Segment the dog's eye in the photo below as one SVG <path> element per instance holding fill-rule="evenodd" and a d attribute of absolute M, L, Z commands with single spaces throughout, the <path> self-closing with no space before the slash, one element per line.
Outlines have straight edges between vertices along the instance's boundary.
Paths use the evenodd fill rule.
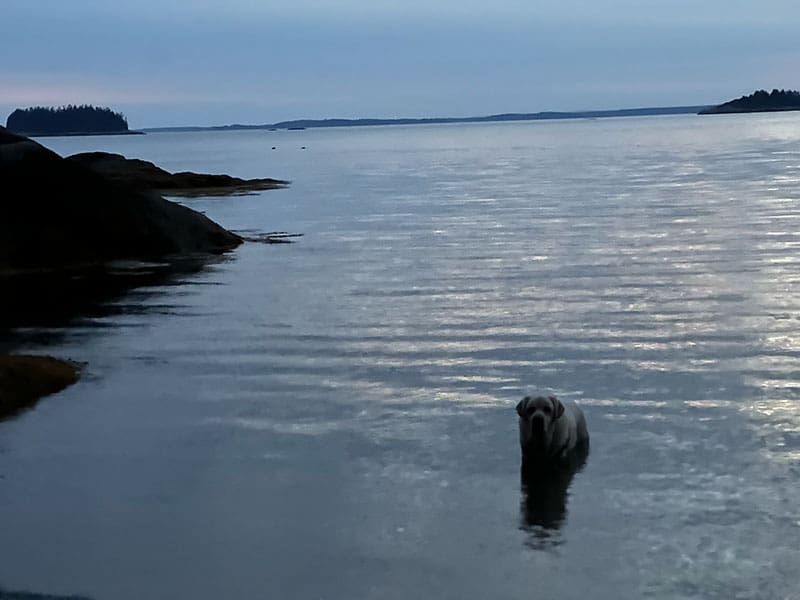
<path fill-rule="evenodd" d="M 542 409 L 545 414 L 550 414 L 551 412 L 551 408 L 548 406 L 546 406 Z"/>
<path fill-rule="evenodd" d="M 529 416 L 534 414 L 535 410 L 535 408 L 531 407 L 529 409 L 528 407 L 527 413 Z"/>

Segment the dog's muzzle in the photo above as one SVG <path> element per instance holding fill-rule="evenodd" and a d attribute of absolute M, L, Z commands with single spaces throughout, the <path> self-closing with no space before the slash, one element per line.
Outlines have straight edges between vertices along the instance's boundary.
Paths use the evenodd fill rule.
<path fill-rule="evenodd" d="M 531 418 L 531 429 L 534 434 L 538 435 L 544 433 L 545 429 L 545 421 L 544 417 L 538 415 Z"/>

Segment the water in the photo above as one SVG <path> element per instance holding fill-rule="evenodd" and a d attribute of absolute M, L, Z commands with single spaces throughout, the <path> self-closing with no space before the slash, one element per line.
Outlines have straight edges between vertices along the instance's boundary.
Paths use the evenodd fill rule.
<path fill-rule="evenodd" d="M 60 154 L 100 149 L 151 160 L 166 168 L 291 179 L 292 187 L 251 196 L 186 201 L 229 228 L 250 232 L 285 231 L 305 233 L 296 244 L 275 246 L 250 243 L 202 270 L 122 296 L 105 312 L 77 320 L 45 347 L 33 330 L 27 348 L 87 362 L 83 381 L 0 427 L 0 584 L 9 589 L 81 594 L 100 599 L 157 598 L 800 598 L 800 511 L 797 501 L 800 478 L 800 257 L 800 117 L 785 114 L 262 132 L 196 133 L 42 140 Z M 528 389 L 553 392 L 583 405 L 593 442 L 588 462 L 569 484 L 566 511 L 556 521 L 537 520 L 520 486 L 515 404 Z"/>

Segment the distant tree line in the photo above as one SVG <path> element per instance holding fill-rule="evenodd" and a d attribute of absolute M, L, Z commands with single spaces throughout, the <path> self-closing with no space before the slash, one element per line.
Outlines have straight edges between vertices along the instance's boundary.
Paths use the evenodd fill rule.
<path fill-rule="evenodd" d="M 771 111 L 800 110 L 800 92 L 792 90 L 783 90 L 773 89 L 770 93 L 765 90 L 759 90 L 750 95 L 744 96 L 705 110 L 700 114 L 707 114 L 733 112 L 748 112 Z"/>
<path fill-rule="evenodd" d="M 122 114 L 105 107 L 96 107 L 89 105 L 69 105 L 56 108 L 50 107 L 33 107 L 22 109 L 17 109 L 7 118 L 6 128 L 17 133 L 29 135 L 44 134 L 97 133 L 105 133 L 124 132 L 128 131 L 128 122 Z"/>

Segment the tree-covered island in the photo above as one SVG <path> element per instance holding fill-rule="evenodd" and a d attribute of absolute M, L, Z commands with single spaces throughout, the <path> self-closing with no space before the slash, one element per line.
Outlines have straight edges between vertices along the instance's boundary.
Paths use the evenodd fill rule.
<path fill-rule="evenodd" d="M 96 107 L 89 105 L 68 105 L 61 107 L 33 107 L 22 109 L 16 109 L 7 119 L 6 128 L 18 134 L 32 136 L 55 135 L 105 134 L 116 134 L 129 133 L 127 120 L 122 114 L 105 107 Z"/>
<path fill-rule="evenodd" d="M 764 90 L 759 90 L 750 95 L 741 97 L 716 106 L 706 108 L 698 113 L 702 115 L 711 114 L 743 113 L 750 112 L 767 112 L 800 110 L 800 92 L 791 90 L 781 90 L 773 89 L 771 93 Z"/>

